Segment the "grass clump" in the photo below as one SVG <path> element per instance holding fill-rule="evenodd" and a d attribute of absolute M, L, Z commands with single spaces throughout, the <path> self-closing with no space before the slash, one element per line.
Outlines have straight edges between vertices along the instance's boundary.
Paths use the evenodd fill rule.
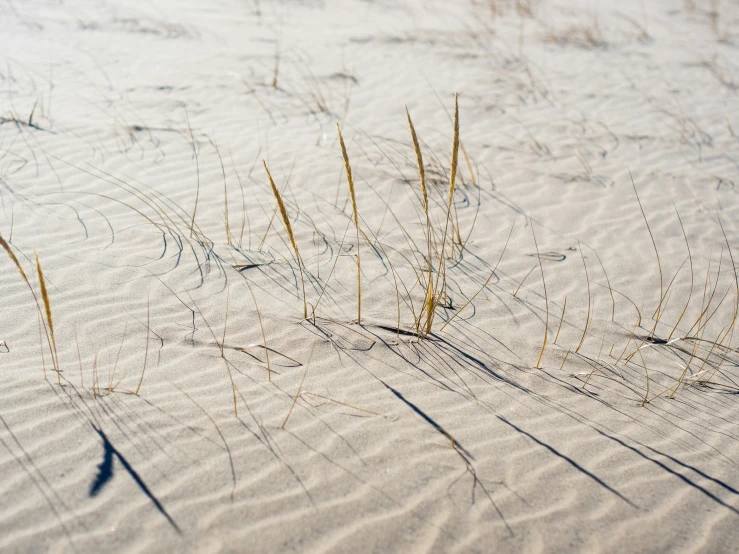
<path fill-rule="evenodd" d="M 459 119 L 458 98 L 455 94 L 455 107 L 453 129 L 453 139 L 451 161 L 451 171 L 446 202 L 445 222 L 438 253 L 438 261 L 435 269 L 432 263 L 432 232 L 429 213 L 429 203 L 424 165 L 417 135 L 407 108 L 406 113 L 417 161 L 422 194 L 422 206 L 426 220 L 426 241 L 427 245 L 426 260 L 426 271 L 428 275 L 426 282 L 424 298 L 424 304 L 415 322 L 415 328 L 419 338 L 431 334 L 436 309 L 446 292 L 445 282 L 446 276 L 446 244 L 449 237 L 449 228 L 452 212 L 459 157 Z M 454 242 L 452 237 L 452 248 Z"/>

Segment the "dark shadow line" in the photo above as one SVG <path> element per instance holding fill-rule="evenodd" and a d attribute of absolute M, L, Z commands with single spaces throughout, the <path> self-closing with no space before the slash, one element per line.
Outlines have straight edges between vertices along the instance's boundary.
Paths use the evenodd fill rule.
<path fill-rule="evenodd" d="M 109 449 L 111 458 L 111 477 L 112 475 L 112 455 L 114 454 L 145 495 L 148 497 L 158 510 L 167 520 L 177 533 L 181 535 L 182 531 L 150 489 L 139 475 L 120 452 L 111 444 L 104 432 L 100 429 L 93 426 L 93 428 L 100 437 L 107 454 Z M 101 465 L 102 469 L 105 461 Z"/>
<path fill-rule="evenodd" d="M 638 506 L 609 485 L 600 478 L 583 467 L 571 458 L 560 452 L 550 445 L 537 438 L 531 434 L 512 423 L 502 416 L 495 414 L 498 419 L 518 432 L 533 440 L 537 444 L 543 447 L 558 457 L 562 459 L 579 471 L 590 478 L 601 486 L 621 499 L 634 508 L 639 509 Z"/>

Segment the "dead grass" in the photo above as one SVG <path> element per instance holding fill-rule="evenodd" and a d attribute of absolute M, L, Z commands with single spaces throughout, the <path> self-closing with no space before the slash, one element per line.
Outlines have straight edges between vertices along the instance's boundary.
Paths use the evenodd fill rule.
<path fill-rule="evenodd" d="M 294 236 L 291 223 L 281 195 L 274 181 L 265 160 L 263 164 L 268 177 L 273 194 L 289 239 L 293 249 L 300 273 L 304 307 L 303 318 L 307 320 L 308 314 L 307 307 L 307 303 L 305 291 L 305 283 L 303 275 L 303 265 L 298 246 Z"/>
<path fill-rule="evenodd" d="M 362 296 L 361 277 L 361 267 L 360 246 L 359 233 L 360 235 L 358 210 L 356 200 L 355 187 L 350 162 L 339 124 L 337 122 L 337 130 L 343 158 L 352 207 L 353 219 L 356 231 L 357 263 L 357 323 L 361 326 L 361 300 Z"/>
<path fill-rule="evenodd" d="M 320 249 L 316 255 L 317 277 L 308 273 L 302 258 L 287 207 L 267 165 L 263 163 L 275 201 L 275 211 L 262 209 L 269 220 L 264 237 L 279 216 L 289 239 L 282 241 L 294 256 L 300 273 L 304 319 L 308 319 L 306 277 L 318 296 L 311 313 L 313 326 L 319 326 L 315 312 L 321 302 L 337 305 L 332 296 L 337 277 L 334 270 L 344 248 L 346 233 L 353 224 L 357 250 L 357 323 L 363 324 L 363 287 L 360 242 L 368 248 L 365 261 L 371 273 L 374 259 L 385 267 L 397 301 L 397 322 L 375 326 L 396 332 L 398 344 L 433 336 L 436 312 L 453 310 L 450 317 L 437 329 L 440 334 L 455 320 L 454 332 L 463 332 L 480 293 L 489 287 L 505 254 L 515 226 L 515 217 L 499 258 L 486 279 L 474 281 L 476 293 L 464 297 L 456 264 L 463 262 L 470 234 L 463 240 L 455 195 L 462 194 L 471 199 L 480 188 L 478 170 L 460 140 L 459 101 L 455 95 L 451 156 L 443 161 L 419 137 L 407 106 L 406 115 L 413 153 L 407 157 L 419 176 L 413 190 L 417 229 L 410 228 L 407 217 L 395 213 L 396 198 L 385 197 L 369 183 L 367 188 L 382 198 L 386 216 L 397 224 L 391 233 L 369 225 L 359 214 L 355 178 L 340 125 L 337 130 L 349 194 L 350 214 L 337 205 L 330 209 L 348 219 L 344 236 L 328 230 L 312 210 L 292 197 L 291 209 L 298 211 L 295 221 L 308 221 L 315 235 L 329 243 L 331 232 L 339 253 L 329 263 L 332 271 L 322 274 Z M 591 387 L 600 379 L 615 380 L 637 393 L 642 406 L 662 397 L 673 398 L 685 387 L 734 387 L 726 368 L 733 367 L 732 337 L 739 311 L 739 280 L 734 270 L 732 289 L 720 284 L 727 270 L 722 249 L 717 270 L 709 262 L 700 310 L 687 332 L 681 329 L 693 306 L 694 263 L 687 233 L 676 210 L 688 256 L 664 287 L 662 264 L 650 223 L 632 177 L 632 186 L 655 253 L 660 282 L 659 293 L 651 322 L 643 335 L 641 309 L 626 295 L 613 288 L 598 252 L 591 248 L 601 266 L 606 284 L 591 281 L 583 244 L 579 248 L 586 279 L 587 305 L 580 308 L 586 319 L 579 340 L 556 358 L 563 370 L 566 364 L 588 363 L 588 371 L 572 374 L 583 377 L 582 388 Z M 156 191 L 107 177 L 138 202 L 110 198 L 141 215 L 161 232 L 200 249 L 208 263 L 222 264 L 214 245 L 196 222 L 199 183 L 192 214 Z M 246 197 L 241 179 L 242 205 L 241 229 L 237 241 L 230 220 L 227 177 L 219 149 L 214 143 L 223 179 L 225 245 L 233 249 L 231 268 L 238 270 L 250 293 L 261 332 L 268 380 L 273 381 L 272 362 L 263 319 L 272 315 L 261 313 L 254 288 L 242 271 L 255 266 L 238 262 L 233 254 L 239 252 L 246 232 L 251 243 L 251 222 L 247 231 Z M 507 277 L 505 293 L 527 304 L 528 298 L 518 294 L 538 267 L 541 274 L 544 300 L 544 332 L 535 367 L 545 369 L 545 353 L 559 342 L 566 317 L 579 309 L 565 296 L 553 344 L 549 339 L 549 298 L 544 267 L 545 256 L 540 251 L 532 222 L 537 261 L 520 282 Z M 54 370 L 58 372 L 57 339 L 46 280 L 38 256 L 35 261 L 39 280 L 40 299 L 11 245 L 0 236 L 0 244 L 33 294 L 38 310 L 41 347 L 45 335 Z M 226 279 L 224 328 L 217 334 L 195 303 L 193 309 L 157 275 L 158 280 L 192 313 L 194 337 L 196 311 L 205 323 L 225 363 L 231 387 L 234 416 L 238 416 L 237 397 L 252 411 L 235 382 L 234 365 L 227 356 L 226 341 L 230 333 L 230 283 Z M 627 331 L 626 343 L 618 359 L 612 353 L 622 346 L 608 339 L 607 328 L 598 328 L 597 341 L 590 341 L 598 314 L 593 284 L 605 288 L 610 298 L 607 320 Z M 93 364 L 92 392 L 95 398 L 115 391 L 120 381 L 118 374 L 127 335 L 127 323 L 105 387 L 100 382 L 97 351 Z M 285 428 L 299 399 L 310 397 L 373 415 L 381 414 L 323 394 L 303 392 L 308 366 L 283 423 Z M 654 368 L 653 349 L 667 349 L 681 359 L 679 370 L 671 374 Z M 147 304 L 146 337 L 141 373 L 134 394 L 140 395 L 149 363 L 151 305 Z M 616 298 L 628 300 L 636 312 L 637 320 L 627 323 L 618 319 Z M 690 270 L 690 288 L 684 301 L 676 307 L 678 284 L 685 281 L 684 269 Z M 626 382 L 624 375 L 637 366 L 641 382 Z M 413 318 L 410 327 L 402 327 L 401 307 Z M 86 383 L 75 329 L 82 389 Z M 734 300 L 730 320 L 724 320 L 733 289 Z M 461 175 L 459 167 L 460 148 L 468 175 Z M 723 232 L 727 255 L 734 262 L 728 238 Z M 188 126 L 198 169 L 197 150 L 192 130 Z M 409 268 L 416 280 L 406 281 L 403 272 Z M 42 362 L 45 367 L 46 349 L 42 347 Z M 364 151 L 357 140 L 359 156 Z M 663 330 L 667 339 L 658 337 Z"/>
<path fill-rule="evenodd" d="M 446 278 L 445 256 L 446 252 L 446 246 L 456 184 L 456 180 L 458 164 L 459 144 L 459 119 L 458 96 L 455 94 L 455 102 L 450 180 L 446 205 L 446 213 L 444 229 L 440 245 L 439 259 L 436 268 L 436 278 L 433 282 L 433 289 L 427 296 L 426 315 L 426 320 L 424 328 L 424 334 L 427 335 L 431 333 L 436 307 L 440 302 L 443 296 L 446 292 L 444 280 L 440 283 L 440 279 Z M 429 275 L 428 285 L 431 286 L 432 280 L 431 275 Z"/>

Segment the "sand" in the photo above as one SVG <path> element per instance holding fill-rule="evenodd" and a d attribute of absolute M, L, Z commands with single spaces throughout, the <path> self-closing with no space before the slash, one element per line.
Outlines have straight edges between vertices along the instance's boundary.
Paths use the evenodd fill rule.
<path fill-rule="evenodd" d="M 0 251 L 0 490 L 0 552 L 732 552 L 739 541 L 739 370 L 735 323 L 739 296 L 733 262 L 738 255 L 739 7 L 735 2 L 394 1 L 280 0 L 49 2 L 7 1 L 0 9 L 0 232 L 24 269 L 39 303 L 5 251 Z M 433 240 L 430 259 L 418 171 L 405 109 L 413 119 L 425 165 Z M 461 146 L 450 215 L 446 210 L 451 168 L 455 93 L 458 97 Z M 430 268 L 438 288 L 431 334 L 418 336 Z M 298 264 L 261 160 L 266 160 L 285 205 L 302 263 Z M 336 124 L 340 123 L 355 183 L 359 233 L 355 228 Z M 52 345 L 34 254 L 43 268 L 53 319 L 56 354 Z M 361 256 L 361 324 L 357 324 L 357 248 Z M 439 251 L 444 228 L 449 230 L 444 256 Z"/>

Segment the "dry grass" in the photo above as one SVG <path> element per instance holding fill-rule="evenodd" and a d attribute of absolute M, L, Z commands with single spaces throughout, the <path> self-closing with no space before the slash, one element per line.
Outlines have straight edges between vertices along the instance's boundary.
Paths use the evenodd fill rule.
<path fill-rule="evenodd" d="M 432 265 L 431 238 L 431 226 L 429 214 L 429 202 L 423 158 L 418 139 L 410 114 L 406 105 L 406 113 L 416 157 L 421 188 L 422 197 L 422 207 L 425 215 L 426 255 L 426 263 L 427 281 L 424 305 L 414 325 L 417 334 L 421 334 L 421 323 L 423 315 L 433 308 L 433 290 L 431 285 L 433 269 Z"/>
<path fill-rule="evenodd" d="M 335 276 L 336 264 L 344 251 L 344 242 L 350 226 L 354 225 L 357 248 L 356 258 L 357 270 L 357 322 L 362 325 L 362 294 L 368 290 L 374 255 L 387 270 L 385 279 L 394 286 L 397 303 L 397 323 L 377 326 L 387 330 L 397 331 L 397 344 L 414 342 L 444 330 L 455 321 L 454 332 L 464 333 L 470 323 L 464 315 L 475 318 L 469 307 L 478 308 L 475 304 L 479 294 L 488 287 L 496 275 L 506 285 L 497 287 L 505 296 L 517 298 L 519 303 L 528 304 L 528 298 L 523 293 L 519 299 L 518 293 L 538 267 L 541 273 L 545 312 L 543 337 L 535 367 L 540 369 L 546 366 L 545 360 L 552 358 L 561 361 L 560 370 L 568 364 L 588 363 L 588 371 L 572 375 L 583 376 L 583 388 L 588 386 L 592 389 L 599 378 L 616 380 L 637 394 L 641 404 L 645 405 L 660 397 L 672 398 L 688 387 L 711 386 L 731 389 L 733 381 L 727 375 L 727 368 L 734 365 L 734 351 L 731 346 L 736 319 L 739 315 L 739 278 L 734 270 L 734 293 L 733 314 L 730 320 L 725 320 L 731 293 L 731 289 L 724 290 L 726 263 L 722 249 L 717 271 L 710 258 L 700 310 L 693 296 L 694 274 L 693 259 L 686 231 L 676 210 L 687 251 L 687 258 L 673 275 L 665 289 L 661 259 L 650 225 L 632 177 L 632 186 L 655 253 L 660 282 L 659 295 L 651 322 L 642 329 L 641 310 L 629 297 L 613 288 L 603 263 L 595 249 L 589 247 L 595 254 L 602 268 L 605 284 L 598 283 L 594 277 L 592 284 L 607 289 L 610 299 L 608 322 L 619 326 L 628 336 L 621 355 L 617 360 L 613 354 L 623 343 L 615 340 L 611 344 L 606 327 L 598 331 L 597 341 L 588 340 L 593 334 L 591 327 L 604 320 L 598 312 L 601 308 L 596 288 L 591 287 L 589 275 L 593 268 L 588 268 L 582 244 L 578 244 L 587 284 L 587 312 L 583 329 L 578 342 L 555 356 L 552 345 L 557 345 L 565 317 L 572 318 L 577 306 L 570 295 L 571 312 L 566 312 L 569 299 L 565 296 L 554 340 L 549 340 L 549 309 L 548 292 L 543 264 L 547 259 L 547 254 L 540 252 L 533 223 L 532 235 L 536 250 L 537 264 L 527 272 L 520 282 L 503 274 L 496 273 L 509 245 L 515 224 L 515 219 L 497 262 L 484 281 L 477 275 L 467 275 L 462 264 L 470 258 L 466 254 L 466 245 L 470 235 L 464 241 L 460 229 L 460 214 L 466 215 L 455 201 L 463 194 L 468 198 L 474 198 L 475 190 L 480 190 L 479 171 L 475 174 L 473 161 L 464 148 L 460 139 L 460 123 L 458 99 L 455 95 L 451 158 L 438 157 L 431 148 L 420 140 L 407 106 L 406 115 L 413 151 L 405 158 L 418 172 L 418 186 L 414 185 L 411 192 L 417 220 L 409 224 L 408 219 L 395 214 L 397 198 L 390 193 L 383 199 L 384 189 L 375 190 L 369 182 L 367 191 L 373 190 L 382 200 L 389 219 L 394 218 L 396 226 L 391 233 L 382 229 L 382 222 L 378 228 L 362 219 L 358 211 L 355 178 L 341 128 L 337 123 L 337 131 L 349 193 L 348 198 L 352 211 L 342 238 L 340 229 L 334 230 L 327 216 L 329 232 L 313 211 L 300 204 L 292 197 L 291 209 L 297 210 L 297 216 L 291 221 L 283 195 L 291 192 L 290 188 L 285 188 L 288 192 L 280 192 L 266 163 L 262 161 L 276 204 L 276 208 L 262 209 L 269 223 L 264 234 L 265 238 L 278 217 L 283 221 L 288 241 L 279 233 L 280 238 L 288 249 L 292 249 L 300 274 L 305 320 L 309 317 L 305 280 L 316 287 L 318 298 L 310 313 L 313 325 L 320 328 L 321 322 L 316 319 L 316 310 L 321 301 L 341 307 L 333 297 L 334 286 L 343 287 L 343 283 L 334 283 L 341 278 Z M 196 222 L 197 203 L 199 196 L 199 184 L 192 213 L 187 212 L 172 200 L 152 190 L 125 184 L 119 184 L 134 200 L 127 202 L 100 194 L 96 196 L 111 199 L 134 210 L 161 232 L 172 236 L 181 245 L 185 243 L 201 248 L 208 263 L 220 264 L 221 260 L 216 251 L 216 242 L 208 239 Z M 42 348 L 42 362 L 45 367 L 46 351 L 43 341 L 44 329 L 53 366 L 58 372 L 59 364 L 57 353 L 55 328 L 46 280 L 37 255 L 36 265 L 41 293 L 37 299 L 34 288 L 14 252 L 13 247 L 0 236 L 0 243 L 33 294 L 38 308 L 40 341 Z M 319 237 L 334 249 L 335 260 L 321 260 L 321 250 L 315 257 L 318 278 L 308 273 L 300 252 L 293 226 L 296 221 L 309 221 L 315 237 Z M 227 357 L 227 349 L 242 350 L 241 345 L 227 348 L 226 343 L 230 313 L 230 281 L 226 276 L 225 313 L 222 330 L 218 329 L 218 337 L 196 304 L 192 302 L 208 328 L 226 366 L 231 387 L 234 415 L 238 417 L 237 398 L 239 395 L 252 413 L 235 381 L 239 374 L 232 372 L 232 368 L 239 370 Z M 225 242 L 232 256 L 239 253 L 244 236 L 247 219 L 244 187 L 239 179 L 242 195 L 242 215 L 240 237 L 230 224 L 228 189 L 225 168 L 217 144 L 215 148 L 220 162 L 223 179 Z M 239 271 L 251 295 L 262 337 L 261 345 L 249 345 L 264 348 L 268 381 L 280 375 L 272 370 L 270 355 L 285 356 L 270 348 L 266 336 L 264 319 L 271 315 L 261 313 L 254 288 L 243 272 Z M 348 402 L 338 401 L 327 395 L 305 392 L 303 387 L 308 373 L 308 363 L 296 393 L 291 399 L 292 404 L 281 426 L 285 428 L 299 399 L 308 397 L 340 405 L 372 415 L 380 414 Z M 106 377 L 107 387 L 102 384 L 104 393 L 110 394 L 117 388 L 117 375 L 125 370 L 118 363 L 126 358 L 122 354 L 127 336 L 126 325 L 112 368 Z M 679 370 L 668 372 L 656 367 L 655 359 L 649 355 L 651 349 L 666 349 L 680 360 Z M 147 302 L 146 347 L 143 353 L 143 365 L 135 394 L 140 394 L 149 363 L 149 354 L 151 306 Z M 636 322 L 625 322 L 616 317 L 616 294 L 632 304 L 637 314 Z M 685 302 L 676 306 L 678 285 L 685 280 L 684 270 L 687 266 L 690 271 L 690 286 Z M 95 398 L 100 397 L 101 387 L 97 351 L 93 367 L 92 391 Z M 452 314 L 438 330 L 434 329 L 436 312 L 443 309 Z M 476 292 L 468 297 L 462 294 L 462 279 L 472 278 Z M 193 337 L 195 330 L 195 311 L 176 294 L 158 275 L 159 280 L 193 315 Z M 346 207 L 331 206 L 330 201 L 316 198 L 316 207 L 322 200 L 336 214 L 347 216 Z M 364 240 L 364 244 L 366 290 L 363 291 L 360 244 Z M 234 258 L 232 268 L 245 270 L 251 266 Z M 75 329 L 80 369 L 80 385 L 85 388 L 80 352 Z M 401 327 L 401 309 L 402 305 L 411 318 Z M 355 156 L 363 154 L 363 143 L 357 140 Z M 733 264 L 733 254 L 725 233 L 724 234 L 728 255 Z M 687 332 L 680 328 L 689 316 L 692 324 Z M 190 133 L 197 164 L 197 148 L 191 127 Z M 466 169 L 459 169 L 460 150 L 464 157 Z M 622 374 L 627 374 L 632 369 L 632 382 L 626 382 Z M 320 268 L 327 265 L 332 268 L 327 276 Z M 406 269 L 412 272 L 412 277 L 405 282 Z M 670 322 L 670 326 L 658 326 L 662 319 Z M 660 339 L 657 335 L 662 330 L 668 339 Z M 416 224 L 420 232 L 410 228 Z M 406 243 L 397 244 L 398 237 Z M 320 319 L 330 321 L 330 315 Z M 332 344 L 336 347 L 335 339 L 331 339 Z M 319 240 L 314 240 L 314 244 L 321 244 Z M 188 231 L 192 241 L 187 240 Z M 698 314 L 694 320 L 693 310 Z M 258 356 L 260 364 L 265 361 Z M 638 378 L 634 378 L 634 367 Z M 333 245 L 330 237 L 333 231 Z M 580 313 L 585 313 L 584 305 Z M 79 212 L 76 217 L 81 220 Z M 627 313 L 631 317 L 630 308 Z"/>
<path fill-rule="evenodd" d="M 589 275 L 582 247 L 582 246 L 579 242 L 578 245 L 582 260 L 586 278 L 587 289 L 588 295 L 588 308 L 587 312 L 586 319 L 582 335 L 579 343 L 575 350 L 575 353 L 578 353 L 582 346 L 585 340 L 590 323 L 591 315 L 592 300 Z"/>
<path fill-rule="evenodd" d="M 52 359 L 57 372 L 59 374 L 60 369 L 58 361 L 57 347 L 56 343 L 53 319 L 50 300 L 43 271 L 37 254 L 36 253 L 35 257 L 40 289 L 40 293 L 42 298 L 46 319 L 49 329 L 51 339 L 52 351 Z M 60 376 L 58 375 L 59 385 L 60 383 Z"/>
<path fill-rule="evenodd" d="M 360 231 L 359 226 L 359 219 L 356 199 L 355 188 L 350 162 L 339 124 L 337 122 L 337 130 L 343 157 L 350 196 L 352 206 L 353 218 L 356 232 L 357 262 L 357 323 L 361 325 L 361 268 L 360 245 L 359 235 Z"/>
<path fill-rule="evenodd" d="M 284 225 L 294 252 L 300 273 L 303 296 L 303 303 L 304 307 L 303 318 L 306 319 L 308 318 L 307 304 L 303 271 L 303 265 L 298 246 L 296 242 L 290 221 L 281 195 L 273 179 L 265 160 L 263 160 L 263 164 L 268 177 L 273 194 Z"/>
<path fill-rule="evenodd" d="M 47 344 L 51 354 L 53 366 L 55 371 L 59 372 L 59 368 L 56 355 L 56 343 L 53 328 L 53 321 L 49 296 L 48 293 L 38 257 L 36 256 L 37 271 L 38 271 L 42 297 L 44 305 L 44 310 L 42 311 L 37 295 L 24 270 L 10 246 L 0 234 L 0 244 L 3 248 L 19 272 L 22 278 L 32 293 L 46 336 Z M 44 363 L 44 374 L 46 377 L 45 365 Z M 45 320 L 42 314 L 47 315 Z"/>
<path fill-rule="evenodd" d="M 549 310 L 548 305 L 548 298 L 543 267 L 534 229 L 534 224 L 532 220 L 531 226 L 539 265 L 541 272 L 545 301 L 545 327 L 542 347 L 535 366 L 537 369 L 541 367 L 541 363 L 547 343 L 548 333 Z"/>
<path fill-rule="evenodd" d="M 427 293 L 426 318 L 423 332 L 426 336 L 431 333 L 436 307 L 440 302 L 446 291 L 443 281 L 441 287 L 439 282 L 442 277 L 446 278 L 445 257 L 446 246 L 456 184 L 456 180 L 459 154 L 459 118 L 458 97 L 455 93 L 455 104 L 453 130 L 453 139 L 451 161 L 451 169 L 446 208 L 445 226 L 440 245 L 439 259 L 436 269 L 436 278 L 434 281 L 429 274 L 429 287 L 433 286 L 431 293 Z"/>

